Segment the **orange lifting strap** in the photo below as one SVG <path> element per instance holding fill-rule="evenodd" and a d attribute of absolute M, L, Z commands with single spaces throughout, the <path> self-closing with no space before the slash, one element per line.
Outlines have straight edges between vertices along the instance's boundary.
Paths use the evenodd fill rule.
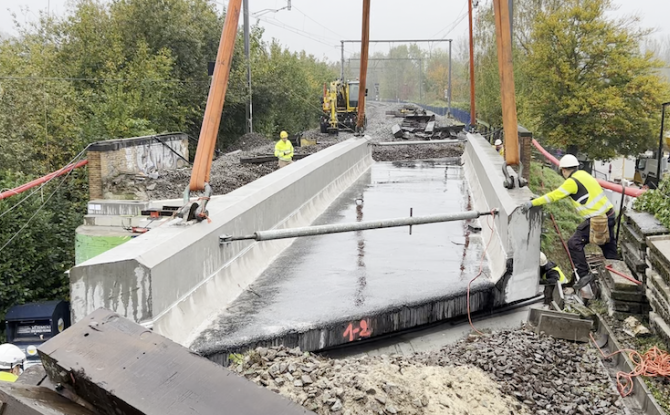
<path fill-rule="evenodd" d="M 205 183 L 209 182 L 212 162 L 226 93 L 238 24 L 242 0 L 229 0 L 225 21 L 219 46 L 213 75 L 200 134 L 189 187 L 189 191 L 204 191 Z"/>

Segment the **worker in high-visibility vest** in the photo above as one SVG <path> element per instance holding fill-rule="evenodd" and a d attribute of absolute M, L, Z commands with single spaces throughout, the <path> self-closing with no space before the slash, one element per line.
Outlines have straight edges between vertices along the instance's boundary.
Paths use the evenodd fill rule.
<path fill-rule="evenodd" d="M 16 346 L 9 343 L 0 345 L 0 381 L 11 382 L 15 382 L 21 373 L 23 364 L 26 358 L 25 354 Z"/>
<path fill-rule="evenodd" d="M 615 214 L 614 207 L 607 197 L 599 183 L 588 173 L 579 169 L 579 162 L 574 155 L 568 154 L 561 158 L 559 165 L 561 173 L 566 180 L 559 188 L 533 200 L 524 203 L 521 207 L 524 212 L 535 206 L 539 206 L 557 201 L 569 196 L 572 200 L 573 205 L 584 220 L 578 227 L 568 242 L 568 249 L 573 261 L 579 280 L 575 285 L 577 291 L 593 280 L 593 276 L 588 265 L 584 251 L 585 245 L 589 243 L 590 235 L 591 220 L 597 217 L 607 224 L 608 237 L 605 242 L 599 245 L 606 259 L 618 259 L 617 244 L 614 232 L 615 220 Z"/>
<path fill-rule="evenodd" d="M 560 268 L 554 262 L 548 261 L 546 255 L 541 252 L 540 255 L 540 284 L 544 286 L 544 305 L 551 305 L 553 298 L 553 292 L 557 283 L 567 284 L 568 280 Z"/>
<path fill-rule="evenodd" d="M 494 143 L 494 147 L 498 153 L 502 156 L 504 156 L 504 150 L 503 141 L 500 139 L 496 139 Z"/>
<path fill-rule="evenodd" d="M 275 156 L 278 157 L 278 162 L 279 168 L 284 167 L 292 163 L 292 158 L 294 154 L 292 143 L 288 139 L 288 135 L 286 131 L 282 131 L 280 134 L 280 140 L 276 143 L 275 148 Z"/>

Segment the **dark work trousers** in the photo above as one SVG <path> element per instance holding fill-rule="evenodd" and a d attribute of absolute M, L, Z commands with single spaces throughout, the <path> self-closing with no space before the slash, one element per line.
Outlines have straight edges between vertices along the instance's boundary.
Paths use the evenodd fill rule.
<path fill-rule="evenodd" d="M 579 225 L 573 235 L 568 242 L 568 248 L 571 256 L 580 278 L 584 277 L 590 272 L 584 251 L 584 247 L 589 243 L 590 225 L 590 220 L 586 220 Z M 608 224 L 610 236 L 610 241 L 603 245 L 599 245 L 606 259 L 618 259 L 617 248 L 617 243 L 615 237 L 615 219 L 616 215 L 611 211 L 612 213 L 608 215 Z"/>

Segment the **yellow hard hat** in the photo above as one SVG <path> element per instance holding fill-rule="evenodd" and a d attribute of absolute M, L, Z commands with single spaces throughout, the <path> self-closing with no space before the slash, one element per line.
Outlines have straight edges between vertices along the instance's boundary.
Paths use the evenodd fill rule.
<path fill-rule="evenodd" d="M 281 139 L 288 138 L 288 135 L 286 131 L 282 131 L 280 134 L 280 137 Z"/>

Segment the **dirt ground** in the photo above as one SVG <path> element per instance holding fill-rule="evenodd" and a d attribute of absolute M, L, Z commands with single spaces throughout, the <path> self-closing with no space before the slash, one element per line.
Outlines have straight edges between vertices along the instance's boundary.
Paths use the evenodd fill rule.
<path fill-rule="evenodd" d="M 230 192 L 278 169 L 277 162 L 273 161 L 261 164 L 241 164 L 239 159 L 263 155 L 273 155 L 275 141 L 258 134 L 246 134 L 227 148 L 226 152 L 213 161 L 210 180 L 214 195 L 222 195 Z M 160 172 L 154 177 L 130 175 L 120 176 L 106 184 L 104 191 L 108 194 L 123 195 L 136 199 L 145 200 L 180 199 L 189 181 L 191 173 L 190 167 L 180 170 Z M 377 161 L 387 161 L 452 157 L 459 157 L 463 151 L 463 146 L 459 144 L 438 144 L 434 145 L 373 147 L 373 158 Z M 384 115 L 386 111 L 400 109 L 401 104 L 373 102 L 368 104 L 368 125 L 366 133 L 371 139 L 371 143 L 400 140 L 393 137 L 390 126 L 399 122 L 398 118 Z M 311 154 L 352 137 L 354 133 L 342 132 L 337 136 L 319 133 L 316 129 L 303 132 L 305 138 L 316 138 L 318 144 L 314 146 L 295 148 L 295 155 Z M 448 120 L 443 117 L 436 117 L 438 123 L 447 124 Z"/>

